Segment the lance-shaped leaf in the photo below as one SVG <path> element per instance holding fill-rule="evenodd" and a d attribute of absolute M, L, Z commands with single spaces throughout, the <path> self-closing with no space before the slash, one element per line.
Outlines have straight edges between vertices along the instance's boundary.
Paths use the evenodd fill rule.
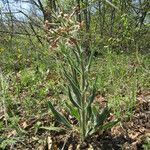
<path fill-rule="evenodd" d="M 79 121 L 80 116 L 79 113 L 78 109 L 74 107 L 67 103 L 66 104 L 66 105 L 72 116 L 73 116 Z"/>
<path fill-rule="evenodd" d="M 89 60 L 88 58 L 88 63 L 86 67 L 86 71 L 88 72 L 91 66 L 92 61 L 94 53 L 94 50 L 93 50 L 90 55 Z"/>
<path fill-rule="evenodd" d="M 96 119 L 96 123 L 95 127 L 101 126 L 107 118 L 108 117 L 110 113 L 110 110 L 107 105 L 102 111 L 101 113 L 97 115 Z"/>
<path fill-rule="evenodd" d="M 78 102 L 74 99 L 71 93 L 71 91 L 69 87 L 68 88 L 68 92 L 69 98 L 73 105 L 78 108 L 82 108 L 81 107 Z"/>
<path fill-rule="evenodd" d="M 77 69 L 75 69 L 72 67 L 71 66 L 72 70 L 72 74 L 75 82 L 79 89 L 80 87 L 80 85 L 78 79 L 78 74 L 76 70 Z"/>
<path fill-rule="evenodd" d="M 88 102 L 88 106 L 89 106 L 93 103 L 95 96 L 96 92 L 96 88 L 94 83 L 91 95 L 87 98 Z"/>
<path fill-rule="evenodd" d="M 58 121 L 59 122 L 65 125 L 66 127 L 71 128 L 72 128 L 72 127 L 67 119 L 63 116 L 55 109 L 50 101 L 48 102 L 48 106 L 54 115 L 55 117 Z"/>
<path fill-rule="evenodd" d="M 66 55 L 66 60 L 67 58 L 68 62 L 72 69 L 74 68 L 78 73 L 82 73 L 81 72 L 79 68 L 76 64 L 74 60 L 68 55 Z"/>
<path fill-rule="evenodd" d="M 103 126 L 104 121 L 106 121 L 109 115 L 110 111 L 110 109 L 106 106 L 101 113 L 100 115 L 99 113 L 96 108 L 97 107 L 93 107 L 92 109 L 94 117 L 95 115 L 94 119 L 95 117 L 95 122 L 93 128 L 93 129 L 88 132 L 88 135 L 91 135 L 100 130 L 105 129 L 103 130 L 108 129 L 106 128 L 110 126 L 108 125 L 109 123 L 105 126 L 106 125 Z"/>
<path fill-rule="evenodd" d="M 86 121 L 89 121 L 92 116 L 93 118 L 92 114 L 93 116 L 92 111 L 92 109 L 90 105 L 88 108 L 87 106 L 87 108 Z"/>
<path fill-rule="evenodd" d="M 95 86 L 93 86 L 92 92 L 90 96 L 88 97 L 87 98 L 88 103 L 87 106 L 87 117 L 88 121 L 92 116 L 93 118 L 92 107 L 91 106 L 94 100 L 95 96 L 96 90 Z"/>
<path fill-rule="evenodd" d="M 111 121 L 107 123 L 101 127 L 100 126 L 100 130 L 106 130 L 111 128 L 115 125 L 121 120 L 117 119 L 112 121 Z"/>
<path fill-rule="evenodd" d="M 72 73 L 72 75 L 71 75 L 74 80 L 74 81 L 78 87 L 79 89 L 79 86 L 80 88 L 78 79 L 77 74 L 82 72 L 80 70 L 78 66 L 77 68 L 77 66 L 72 58 L 68 55 L 67 57 L 66 55 L 66 60 L 67 58 L 68 62 L 70 65 Z"/>
<path fill-rule="evenodd" d="M 88 103 L 87 108 L 90 107 L 94 100 L 96 92 L 96 86 L 97 78 L 96 78 L 94 83 L 93 86 L 91 94 L 87 99 Z"/>
<path fill-rule="evenodd" d="M 72 89 L 74 93 L 77 98 L 79 104 L 81 104 L 81 96 L 80 89 L 79 88 L 73 80 L 67 73 L 64 68 L 64 74 L 67 79 L 69 82 Z"/>
<path fill-rule="evenodd" d="M 72 49 L 73 52 L 76 58 L 78 64 L 80 64 L 80 60 L 81 62 L 80 58 L 79 53 L 77 53 L 75 49 Z"/>

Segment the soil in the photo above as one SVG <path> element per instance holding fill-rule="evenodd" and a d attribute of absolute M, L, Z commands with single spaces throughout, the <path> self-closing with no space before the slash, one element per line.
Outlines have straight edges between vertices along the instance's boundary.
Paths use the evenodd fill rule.
<path fill-rule="evenodd" d="M 42 118 L 38 119 L 34 119 L 27 121 L 31 124 L 26 123 L 26 124 L 23 122 L 24 129 L 27 133 L 24 138 L 11 147 L 7 147 L 7 149 L 26 150 L 60 150 L 58 149 L 65 150 L 148 150 L 149 148 L 150 147 L 144 149 L 143 144 L 144 144 L 147 137 L 150 137 L 150 92 L 145 92 L 138 96 L 136 106 L 134 110 L 133 116 L 130 118 L 126 118 L 122 119 L 119 123 L 110 130 L 106 132 L 100 133 L 98 133 L 87 139 L 83 142 L 81 142 L 79 136 L 77 132 L 52 132 L 46 131 L 48 130 L 38 129 L 36 132 L 34 128 L 35 126 L 35 122 L 39 121 L 40 119 L 40 122 L 49 122 L 50 120 L 54 121 L 49 116 L 45 114 Z"/>

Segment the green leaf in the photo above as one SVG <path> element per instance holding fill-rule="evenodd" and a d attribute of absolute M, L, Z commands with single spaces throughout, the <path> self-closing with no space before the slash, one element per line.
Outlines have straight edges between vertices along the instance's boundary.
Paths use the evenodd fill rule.
<path fill-rule="evenodd" d="M 95 117 L 96 117 L 100 114 L 99 113 L 97 109 L 96 106 L 93 106 L 92 109 L 92 111 Z"/>
<path fill-rule="evenodd" d="M 96 107 L 93 107 L 93 109 L 94 115 L 99 114 L 98 117 L 99 115 L 99 119 L 97 118 L 98 119 L 96 125 L 94 125 L 93 129 L 88 132 L 88 135 L 91 135 L 100 130 L 106 130 L 112 128 L 115 124 L 119 122 L 119 120 L 115 120 L 107 123 L 103 125 L 104 122 L 107 118 L 110 111 L 111 110 L 107 107 L 104 108 L 101 114 L 98 113 Z"/>
<path fill-rule="evenodd" d="M 72 49 L 73 52 L 76 58 L 78 64 L 80 64 L 80 58 L 79 53 L 77 53 L 75 49 Z"/>
<path fill-rule="evenodd" d="M 55 117 L 58 121 L 66 126 L 66 127 L 71 128 L 72 128 L 72 127 L 67 119 L 63 116 L 57 111 L 56 110 L 53 106 L 51 102 L 49 100 L 48 105 Z"/>
<path fill-rule="evenodd" d="M 68 55 L 66 55 L 66 60 L 67 58 L 68 62 L 72 69 L 73 71 L 73 67 L 78 73 L 82 73 L 81 72 L 79 68 L 76 64 L 74 60 Z"/>
<path fill-rule="evenodd" d="M 17 141 L 18 140 L 12 137 L 4 139 L 2 141 L 0 140 L 1 141 L 0 145 L 0 149 L 6 149 L 7 146 L 14 145 Z"/>
<path fill-rule="evenodd" d="M 72 68 L 72 74 L 75 82 L 78 87 L 79 89 L 80 87 L 78 79 L 78 74 L 76 70 L 77 69 Z"/>
<path fill-rule="evenodd" d="M 96 86 L 97 78 L 96 78 L 94 83 L 93 86 L 91 95 L 87 98 L 88 103 L 87 108 L 87 119 L 91 119 L 90 118 L 93 117 L 92 108 L 91 106 L 94 100 L 96 92 Z M 98 114 L 98 113 L 97 112 L 97 114 Z M 93 119 L 94 118 L 92 118 L 92 119 Z"/>
<path fill-rule="evenodd" d="M 86 68 L 87 73 L 90 69 L 92 61 L 94 54 L 95 51 L 93 50 L 90 55 L 89 60 L 88 58 L 88 63 L 86 67 Z"/>
<path fill-rule="evenodd" d="M 91 112 L 90 118 L 87 119 L 90 119 L 93 123 L 93 127 L 95 127 L 96 123 L 97 117 L 99 114 L 98 110 L 97 110 L 96 106 L 92 106 L 88 108 L 88 112 L 90 108 L 90 114 Z"/>
<path fill-rule="evenodd" d="M 88 106 L 87 109 L 87 115 L 86 116 L 87 120 L 86 118 L 87 121 L 90 120 L 91 117 L 93 117 L 92 110 L 91 106 Z"/>
<path fill-rule="evenodd" d="M 88 106 L 90 106 L 93 102 L 95 97 L 96 91 L 96 86 L 97 78 L 96 78 L 94 83 L 93 86 L 91 95 L 87 98 L 88 100 Z"/>
<path fill-rule="evenodd" d="M 115 125 L 121 120 L 118 119 L 107 123 L 100 128 L 102 130 L 106 130 L 111 128 Z"/>
<path fill-rule="evenodd" d="M 59 132 L 66 129 L 59 127 L 42 127 L 44 126 L 40 127 L 40 129 L 45 129 L 46 130 Z"/>
<path fill-rule="evenodd" d="M 110 110 L 107 105 L 98 116 L 97 114 L 96 120 L 96 124 L 95 127 L 101 126 L 107 118 L 108 117 L 110 113 Z"/>
<path fill-rule="evenodd" d="M 73 105 L 78 108 L 82 108 L 81 107 L 78 103 L 73 97 L 71 93 L 71 91 L 69 87 L 68 88 L 68 92 L 69 98 Z"/>
<path fill-rule="evenodd" d="M 96 91 L 95 87 L 92 91 L 92 94 L 87 98 L 88 100 L 88 106 L 89 106 L 93 103 L 95 96 Z"/>
<path fill-rule="evenodd" d="M 74 107 L 70 105 L 67 103 L 66 104 L 66 105 L 70 112 L 72 116 L 74 116 L 78 121 L 80 117 L 78 110 Z"/>
<path fill-rule="evenodd" d="M 72 79 L 67 73 L 64 68 L 64 74 L 67 79 L 68 80 L 73 91 L 78 101 L 78 103 L 82 104 L 81 103 L 81 95 L 80 90 L 78 86 L 77 84 L 76 86 L 76 84 Z"/>

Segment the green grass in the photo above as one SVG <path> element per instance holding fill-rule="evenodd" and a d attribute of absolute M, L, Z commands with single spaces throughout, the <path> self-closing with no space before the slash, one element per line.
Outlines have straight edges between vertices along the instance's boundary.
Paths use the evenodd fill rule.
<path fill-rule="evenodd" d="M 25 107 L 25 111 L 32 111 L 31 112 L 37 109 L 38 105 L 45 102 L 45 97 L 48 92 L 52 91 L 56 97 L 61 93 L 62 89 L 63 82 L 60 77 L 60 69 L 56 63 L 56 60 L 53 55 L 49 55 L 47 51 L 42 48 L 40 49 L 38 45 L 38 52 L 33 49 L 28 49 L 28 56 L 26 56 L 26 45 L 24 49 L 19 48 L 19 52 L 18 50 L 13 51 L 13 53 L 9 50 L 6 49 L 1 52 L 2 55 L 0 57 L 3 76 L 7 76 L 7 80 L 9 87 L 8 94 L 11 100 L 10 101 L 14 104 L 18 102 Z M 123 53 L 118 53 L 107 50 L 105 50 L 101 56 L 95 57 L 93 62 L 91 78 L 96 75 L 98 76 L 97 85 L 98 93 L 103 96 L 105 96 L 109 103 L 114 109 L 117 114 L 120 114 L 123 110 L 127 113 L 131 110 L 130 106 L 134 105 L 136 98 L 138 92 L 149 88 L 150 78 L 149 74 L 150 62 L 149 55 L 137 53 L 139 54 L 133 53 L 129 54 Z M 18 63 L 18 71 L 15 67 L 16 63 Z M 41 58 L 37 59 L 37 54 Z M 121 105 L 124 107 L 123 109 L 119 106 Z M 32 108 L 33 105 L 36 108 Z"/>
<path fill-rule="evenodd" d="M 3 78 L 4 79 L 0 78 L 0 90 L 3 90 L 2 83 L 2 79 L 7 85 L 5 93 L 0 93 L 0 106 L 3 105 L 2 98 L 5 98 L 5 106 L 7 115 L 8 127 L 11 128 L 16 128 L 21 129 L 18 125 L 18 121 L 20 117 L 20 112 L 24 115 L 24 119 L 28 119 L 42 114 L 48 111 L 47 109 L 46 102 L 49 100 L 57 102 L 61 105 L 65 102 L 59 98 L 61 98 L 60 93 L 65 93 L 63 88 L 65 84 L 60 75 L 59 60 L 57 62 L 55 55 L 50 54 L 55 52 L 49 52 L 47 46 L 41 48 L 39 45 L 32 47 L 27 43 L 24 47 L 16 43 L 12 50 L 7 47 L 1 46 L 0 57 L 0 63 L 1 73 Z M 110 50 L 104 50 L 101 56 L 95 57 L 91 68 L 91 79 L 97 75 L 98 77 L 97 84 L 98 94 L 104 96 L 108 103 L 111 107 L 117 117 L 119 118 L 123 116 L 125 117 L 132 116 L 132 112 L 135 105 L 137 95 L 142 91 L 149 89 L 150 85 L 150 58 L 148 54 L 134 53 L 129 54 L 125 53 L 117 53 Z M 0 128 L 5 128 L 6 126 L 0 121 Z M 14 117 L 18 119 L 14 119 L 15 123 L 10 120 Z M 21 132 L 18 130 L 19 134 Z"/>
<path fill-rule="evenodd" d="M 116 52 L 108 51 L 101 56 L 101 58 L 96 59 L 93 65 L 94 65 L 93 72 L 97 72 L 98 77 L 98 81 L 97 86 L 100 94 L 105 96 L 109 103 L 113 108 L 115 112 L 118 117 L 123 114 L 128 115 L 132 114 L 132 109 L 135 105 L 137 94 L 144 90 L 148 89 L 150 86 L 150 62 L 149 55 L 143 55 L 139 53 L 133 53 L 129 54 L 123 53 L 117 54 Z"/>

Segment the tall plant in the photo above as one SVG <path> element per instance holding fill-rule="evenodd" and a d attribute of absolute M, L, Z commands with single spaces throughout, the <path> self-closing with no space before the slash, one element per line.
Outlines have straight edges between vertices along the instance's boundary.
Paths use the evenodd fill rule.
<path fill-rule="evenodd" d="M 84 26 L 83 22 L 75 24 L 72 19 L 74 12 L 70 15 L 65 14 L 61 12 L 59 16 L 57 17 L 60 23 L 61 24 L 55 24 L 55 28 L 48 30 L 50 36 L 48 39 L 50 39 L 50 49 L 58 48 L 59 52 L 63 55 L 64 61 L 68 66 L 62 65 L 63 72 L 65 77 L 68 82 L 68 95 L 70 102 L 66 102 L 67 107 L 72 115 L 76 118 L 78 122 L 77 126 L 79 130 L 82 140 L 96 132 L 100 130 L 105 130 L 110 128 L 118 122 L 118 120 L 107 121 L 110 113 L 110 109 L 107 105 L 100 113 L 98 109 L 94 104 L 94 100 L 96 92 L 96 79 L 92 86 L 90 86 L 89 77 L 91 64 L 93 56 L 93 51 L 88 58 L 86 57 L 84 51 L 80 45 L 80 41 L 78 37 L 78 31 Z M 48 101 L 49 107 L 58 121 L 63 124 L 68 128 L 72 129 L 74 128 L 66 117 L 64 116 L 56 110 L 50 101 Z M 47 30 L 48 26 L 52 24 L 47 22 L 46 22 L 45 26 Z"/>

